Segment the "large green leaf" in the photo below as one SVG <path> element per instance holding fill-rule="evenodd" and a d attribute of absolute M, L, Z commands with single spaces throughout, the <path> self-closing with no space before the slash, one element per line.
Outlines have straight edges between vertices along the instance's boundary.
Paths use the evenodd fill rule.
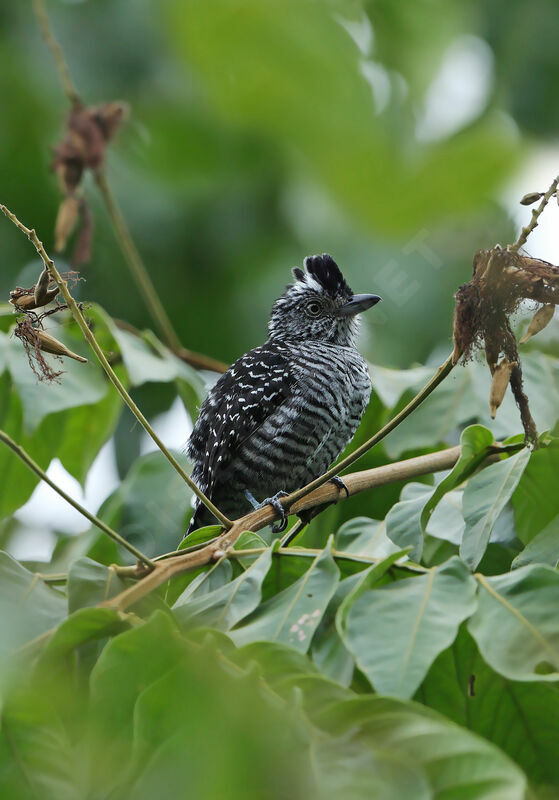
<path fill-rule="evenodd" d="M 516 454 L 488 467 L 469 481 L 463 496 L 463 511 L 466 525 L 459 554 L 470 567 L 476 568 L 483 557 L 496 521 L 515 489 L 530 458 L 531 452 L 527 447 Z"/>
<path fill-rule="evenodd" d="M 336 533 L 334 541 L 336 550 L 351 553 L 378 558 L 382 558 L 397 551 L 398 547 L 388 538 L 386 531 L 386 521 L 380 521 L 364 517 L 355 517 L 342 525 Z"/>
<path fill-rule="evenodd" d="M 463 564 L 456 556 L 422 576 L 399 581 L 362 593 L 349 609 L 344 637 L 345 643 L 356 659 L 356 663 L 379 693 L 405 698 L 412 696 L 438 654 L 452 643 L 461 622 L 472 614 L 475 608 L 475 582 Z"/>
<path fill-rule="evenodd" d="M 426 530 L 429 520 L 437 505 L 445 494 L 457 487 L 469 477 L 482 462 L 489 448 L 494 442 L 494 437 L 491 431 L 481 425 L 470 425 L 462 432 L 460 440 L 460 457 L 450 473 L 441 481 L 437 485 L 434 491 L 422 510 L 421 517 L 421 525 L 424 532 Z"/>
<path fill-rule="evenodd" d="M 65 597 L 50 587 L 3 551 L 0 555 L 0 654 L 4 655 L 57 625 L 67 614 L 67 602 Z"/>
<path fill-rule="evenodd" d="M 332 557 L 329 544 L 323 552 L 319 554 L 299 580 L 261 604 L 242 626 L 230 632 L 230 636 L 237 645 L 241 645 L 260 640 L 277 641 L 289 644 L 303 652 L 307 651 L 313 635 L 336 588 L 339 578 L 339 571 Z"/>
<path fill-rule="evenodd" d="M 433 491 L 432 487 L 419 483 L 413 482 L 405 485 L 401 494 L 400 501 L 391 508 L 386 518 L 386 532 L 391 541 L 400 548 L 411 547 L 410 558 L 415 561 L 420 561 L 423 547 L 423 534 L 420 522 L 422 510 Z"/>
<path fill-rule="evenodd" d="M 318 748 L 321 766 L 325 769 L 325 778 L 336 782 L 340 792 L 329 796 L 367 798 L 366 786 L 370 783 L 378 792 L 379 797 L 459 798 L 463 800 L 525 800 L 527 787 L 525 777 L 515 764 L 496 747 L 479 737 L 415 703 L 373 697 L 351 700 L 318 707 L 312 716 L 313 721 L 333 737 L 338 736 L 337 747 L 330 745 L 331 739 Z M 413 784 L 414 776 L 419 791 L 416 795 Z M 394 794 L 395 789 L 406 792 L 402 794 Z M 378 773 L 374 769 L 373 764 L 378 764 Z"/>
<path fill-rule="evenodd" d="M 539 564 L 547 564 L 555 568 L 559 562 L 559 514 L 549 522 L 527 545 L 524 549 L 513 561 L 512 567 L 516 568 L 534 563 Z M 538 513 L 535 507 L 533 512 Z"/>
<path fill-rule="evenodd" d="M 225 631 L 229 630 L 242 620 L 256 608 L 260 601 L 262 583 L 270 567 L 272 558 L 272 549 L 268 548 L 257 560 L 234 580 L 220 587 L 201 596 L 196 595 L 183 601 L 181 596 L 174 605 L 174 614 L 181 626 L 195 624 L 212 626 Z"/>
<path fill-rule="evenodd" d="M 492 577 L 477 575 L 480 586 L 477 611 L 468 622 L 468 629 L 476 641 L 483 657 L 497 672 L 513 680 L 530 681 L 559 681 L 559 620 L 555 611 L 559 602 L 559 574 L 551 568 L 543 565 L 529 565 L 509 573 Z"/>
<path fill-rule="evenodd" d="M 69 732 L 64 725 L 54 697 L 50 696 L 41 681 L 35 681 L 32 685 L 20 686 L 10 691 L 3 704 L 0 733 L 0 783 L 3 797 L 12 800 L 55 800 L 74 800 L 82 795 L 83 780 L 75 760 L 75 744 Z"/>
<path fill-rule="evenodd" d="M 529 463 L 526 467 L 512 497 L 515 514 L 515 523 L 519 538 L 526 544 L 530 541 L 559 514 L 559 494 L 556 490 L 556 477 L 559 472 L 559 440 L 553 440 L 546 446 L 541 447 L 533 453 Z"/>
<path fill-rule="evenodd" d="M 191 491 L 161 452 L 157 451 L 146 455 L 136 460 L 125 479 L 115 491 L 104 503 L 99 512 L 99 516 L 140 549 L 148 554 L 157 554 L 174 550 L 180 542 L 185 530 L 186 518 L 190 507 Z M 187 459 L 181 454 L 174 454 L 178 461 L 187 469 Z"/>
<path fill-rule="evenodd" d="M 508 680 L 497 673 L 482 659 L 473 640 L 466 630 L 462 629 L 452 647 L 440 654 L 430 669 L 415 698 L 435 709 L 456 723 L 473 731 L 501 748 L 523 768 L 533 783 L 551 783 L 559 787 L 559 763 L 556 757 L 556 743 L 559 736 L 559 691 L 556 686 L 546 683 L 522 683 Z"/>
<path fill-rule="evenodd" d="M 33 432 L 44 417 L 51 413 L 80 406 L 96 404 L 107 394 L 108 384 L 99 367 L 90 360 L 86 365 L 67 358 L 62 363 L 53 356 L 45 355 L 46 359 L 52 362 L 54 368 L 58 371 L 62 369 L 63 373 L 57 381 L 52 382 L 40 381 L 32 370 L 21 342 L 15 338 L 10 338 L 6 351 L 8 368 L 23 404 L 24 414 L 24 427 L 27 432 Z M 49 325 L 48 332 L 62 341 L 68 340 L 62 326 L 53 322 Z M 83 345 L 77 349 L 87 351 L 87 346 Z M 76 344 L 72 340 L 71 347 L 76 349 Z"/>
<path fill-rule="evenodd" d="M 124 590 L 128 585 L 118 576 L 115 571 L 87 557 L 80 557 L 71 563 L 68 575 L 67 587 L 69 614 L 81 608 L 93 606 L 100 604 Z"/>

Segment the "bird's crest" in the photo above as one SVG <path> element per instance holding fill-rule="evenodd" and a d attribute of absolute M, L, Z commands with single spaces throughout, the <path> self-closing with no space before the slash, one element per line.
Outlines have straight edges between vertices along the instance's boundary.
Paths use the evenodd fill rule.
<path fill-rule="evenodd" d="M 350 299 L 354 294 L 345 280 L 338 266 L 332 257 L 328 254 L 316 255 L 306 257 L 304 261 L 305 271 L 297 267 L 293 269 L 293 274 L 296 280 L 311 287 L 319 289 L 328 294 L 334 299 L 341 297 Z"/>

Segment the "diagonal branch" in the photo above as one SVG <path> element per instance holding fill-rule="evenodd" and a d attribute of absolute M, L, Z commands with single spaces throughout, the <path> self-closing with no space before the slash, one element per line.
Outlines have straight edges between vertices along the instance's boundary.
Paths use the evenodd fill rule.
<path fill-rule="evenodd" d="M 53 33 L 44 2 L 44 0 L 33 0 L 33 8 L 41 29 L 41 33 L 48 47 L 51 51 L 64 91 L 73 107 L 79 107 L 83 105 L 80 95 L 71 78 L 69 69 L 61 47 Z"/>
<path fill-rule="evenodd" d="M 120 545 L 126 549 L 149 569 L 155 568 L 155 563 L 134 546 L 101 520 L 91 513 L 69 495 L 54 482 L 50 478 L 44 470 L 32 459 L 27 452 L 10 437 L 7 433 L 0 429 L 0 440 L 14 452 L 26 465 L 31 470 L 88 520 Z"/>
<path fill-rule="evenodd" d="M 45 267 L 58 287 L 73 317 L 98 359 L 109 379 L 127 406 L 170 463 L 197 497 L 226 528 L 230 528 L 232 523 L 201 491 L 166 447 L 151 426 L 146 418 L 134 402 L 110 365 L 103 351 L 96 340 L 76 302 L 68 290 L 67 283 L 61 276 L 52 260 L 46 252 L 34 229 L 29 229 L 4 205 L 0 205 L 0 209 L 28 238 L 33 244 Z"/>

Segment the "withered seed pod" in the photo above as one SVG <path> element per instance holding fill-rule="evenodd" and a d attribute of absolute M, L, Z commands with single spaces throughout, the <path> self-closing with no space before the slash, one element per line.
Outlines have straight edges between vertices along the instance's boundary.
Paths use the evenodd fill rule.
<path fill-rule="evenodd" d="M 520 340 L 520 344 L 524 343 L 538 333 L 549 324 L 554 315 L 555 309 L 555 305 L 551 304 L 546 304 L 539 308 L 532 319 L 524 336 Z"/>
<path fill-rule="evenodd" d="M 491 419 L 495 418 L 497 409 L 499 408 L 502 402 L 509 382 L 512 369 L 517 365 L 516 361 L 510 362 L 507 358 L 503 358 L 496 367 L 494 371 L 491 385 L 489 401 Z"/>
<path fill-rule="evenodd" d="M 38 329 L 34 329 L 33 331 L 38 340 L 40 349 L 45 352 L 60 356 L 65 356 L 83 363 L 87 363 L 87 359 L 71 351 L 61 342 L 54 337 L 42 330 Z"/>
<path fill-rule="evenodd" d="M 74 195 L 69 195 L 64 198 L 60 204 L 55 225 L 55 249 L 59 251 L 63 250 L 69 237 L 74 229 L 79 214 L 80 200 Z"/>
<path fill-rule="evenodd" d="M 34 299 L 37 307 L 41 306 L 45 304 L 45 298 L 50 280 L 50 273 L 46 266 L 41 273 L 34 289 Z"/>
<path fill-rule="evenodd" d="M 527 206 L 531 205 L 538 201 L 544 194 L 540 192 L 532 192 L 524 195 L 520 201 L 520 204 Z"/>

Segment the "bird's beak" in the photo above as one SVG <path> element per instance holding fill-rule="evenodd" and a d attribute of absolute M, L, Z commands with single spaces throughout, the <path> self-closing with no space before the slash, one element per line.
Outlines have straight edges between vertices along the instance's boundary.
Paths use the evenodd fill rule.
<path fill-rule="evenodd" d="M 381 299 L 378 295 L 372 294 L 355 294 L 351 299 L 338 309 L 338 315 L 343 316 L 353 316 L 366 310 L 381 301 Z"/>

